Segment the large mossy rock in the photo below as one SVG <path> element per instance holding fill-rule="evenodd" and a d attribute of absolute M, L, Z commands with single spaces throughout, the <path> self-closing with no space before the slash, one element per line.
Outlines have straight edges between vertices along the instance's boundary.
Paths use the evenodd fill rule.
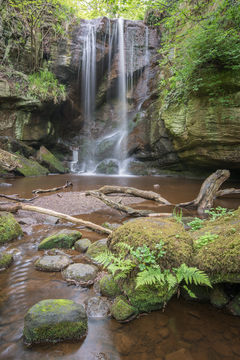
<path fill-rule="evenodd" d="M 18 237 L 23 235 L 23 232 L 20 226 L 12 214 L 5 212 L 0 212 L 0 245 L 1 245 L 9 241 L 11 241 L 17 239 Z"/>
<path fill-rule="evenodd" d="M 55 343 L 63 341 L 75 341 L 79 340 L 86 335 L 88 326 L 87 325 L 87 316 L 83 305 L 74 302 L 70 300 L 62 299 L 50 299 L 41 301 L 29 309 L 24 319 L 24 330 L 23 332 L 25 344 L 29 345 L 43 343 Z"/>
<path fill-rule="evenodd" d="M 191 234 L 185 231 L 184 226 L 173 219 L 154 218 L 147 218 L 143 219 L 139 219 L 126 223 L 120 227 L 110 235 L 108 242 L 110 250 L 116 253 L 120 250 L 117 245 L 120 241 L 128 244 L 135 248 L 139 246 L 146 245 L 152 250 L 155 250 L 155 246 L 161 241 L 164 242 L 163 250 L 165 251 L 165 255 L 160 258 L 159 262 L 163 268 L 168 269 L 168 268 L 177 267 L 184 263 L 188 265 L 191 264 L 192 256 L 192 243 Z"/>
<path fill-rule="evenodd" d="M 63 230 L 42 240 L 38 247 L 38 250 L 52 249 L 55 248 L 65 248 L 70 249 L 78 239 L 80 239 L 82 235 L 79 231 L 71 230 Z"/>
<path fill-rule="evenodd" d="M 94 260 L 95 257 L 101 253 L 106 251 L 107 249 L 107 239 L 105 238 L 100 240 L 99 240 L 93 243 L 89 246 L 87 251 L 86 254 L 90 259 Z"/>
<path fill-rule="evenodd" d="M 18 155 L 17 158 L 18 165 L 15 170 L 18 173 L 26 177 L 29 176 L 35 176 L 46 175 L 49 173 L 48 169 L 39 164 L 38 162 L 32 159 L 28 159 L 22 156 Z"/>
<path fill-rule="evenodd" d="M 111 315 L 118 321 L 124 321 L 137 314 L 137 309 L 130 305 L 127 301 L 127 299 L 122 296 L 120 296 L 115 299 L 113 304 L 111 307 L 110 312 L 111 310 Z"/>
<path fill-rule="evenodd" d="M 240 240 L 239 236 L 240 230 L 240 207 L 238 210 L 234 211 L 232 215 L 226 215 L 214 221 L 206 221 L 203 228 L 192 233 L 193 241 L 208 233 L 217 235 L 217 238 L 210 242 L 205 246 L 203 246 L 195 252 L 193 262 L 196 267 L 210 274 L 213 282 L 240 282 Z"/>
<path fill-rule="evenodd" d="M 108 297 L 113 298 L 121 294 L 121 291 L 118 284 L 114 279 L 112 275 L 105 275 L 100 281 L 99 283 L 100 287 L 100 291 L 102 295 Z"/>
<path fill-rule="evenodd" d="M 7 268 L 12 264 L 13 260 L 13 255 L 8 253 L 3 252 L 1 253 L 0 254 L 0 270 L 3 270 Z"/>
<path fill-rule="evenodd" d="M 49 172 L 58 173 L 63 173 L 67 172 L 67 170 L 62 164 L 47 148 L 43 146 L 41 146 L 37 154 L 37 158 L 40 163 L 45 167 L 51 171 Z"/>

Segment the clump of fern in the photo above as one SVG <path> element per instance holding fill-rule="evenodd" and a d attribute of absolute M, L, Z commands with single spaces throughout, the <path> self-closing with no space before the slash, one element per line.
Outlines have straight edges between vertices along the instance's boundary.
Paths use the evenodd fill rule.
<path fill-rule="evenodd" d="M 188 287 L 189 284 L 212 286 L 207 274 L 195 267 L 190 267 L 183 263 L 178 268 L 166 269 L 162 269 L 158 261 L 167 253 L 164 249 L 164 242 L 160 241 L 155 247 L 155 250 L 150 250 L 148 246 L 144 245 L 135 249 L 128 244 L 122 243 L 117 244 L 119 251 L 117 255 L 116 255 L 108 250 L 102 253 L 95 258 L 96 261 L 101 264 L 114 276 L 115 280 L 125 279 L 134 273 L 136 281 L 135 289 L 139 288 L 143 286 L 153 286 L 160 287 L 169 291 L 175 288 L 176 289 L 184 282 L 183 286 L 189 294 L 190 296 L 195 297 Z"/>

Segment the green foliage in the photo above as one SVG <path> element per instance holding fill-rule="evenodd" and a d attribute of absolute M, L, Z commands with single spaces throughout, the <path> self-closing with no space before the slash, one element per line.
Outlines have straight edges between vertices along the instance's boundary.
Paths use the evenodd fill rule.
<path fill-rule="evenodd" d="M 173 211 L 173 217 L 175 220 L 177 222 L 181 224 L 182 224 L 182 218 L 183 214 L 182 213 L 182 209 L 178 209 L 175 207 Z"/>
<path fill-rule="evenodd" d="M 178 287 L 183 281 L 187 284 L 206 285 L 211 286 L 210 280 L 205 273 L 194 267 L 189 267 L 185 264 L 181 264 L 178 268 L 167 269 L 163 269 L 158 265 L 157 260 L 165 255 L 164 246 L 164 242 L 160 241 L 157 245 L 155 251 L 151 251 L 148 246 L 144 245 L 134 250 L 130 245 L 123 243 L 118 244 L 120 251 L 117 256 L 108 250 L 102 253 L 95 258 L 96 261 L 104 266 L 114 276 L 115 280 L 121 279 L 125 279 L 131 275 L 134 271 L 136 278 L 136 289 L 143 286 L 154 286 L 164 288 L 168 291 Z"/>
<path fill-rule="evenodd" d="M 240 67 L 240 40 L 239 36 L 240 14 L 240 1 L 220 0 L 215 5 L 214 1 L 184 1 L 178 0 L 178 6 L 173 6 L 169 9 L 168 14 L 162 21 L 166 30 L 164 42 L 161 52 L 163 59 L 160 66 L 164 67 L 166 65 L 171 66 L 171 74 L 167 81 L 167 86 L 162 83 L 160 85 L 161 90 L 165 90 L 164 97 L 166 103 L 187 101 L 190 96 L 202 92 L 210 97 L 210 99 L 219 97 L 222 104 L 228 105 L 231 98 L 227 98 L 227 91 L 222 80 L 222 73 L 229 71 L 239 71 Z"/>
<path fill-rule="evenodd" d="M 228 218 L 228 217 L 233 215 L 233 210 L 229 210 L 220 206 L 219 206 L 215 208 L 211 208 L 210 210 L 205 210 L 205 213 L 210 215 L 210 220 L 213 221 L 219 218 L 224 217 Z"/>
<path fill-rule="evenodd" d="M 29 75 L 29 95 L 35 97 L 36 97 L 43 101 L 48 101 L 53 99 L 54 103 L 57 103 L 61 101 L 65 100 L 66 95 L 65 86 L 61 84 L 58 83 L 58 81 L 53 73 L 47 69 L 43 69 L 45 70 L 40 70 L 40 72 Z"/>
<path fill-rule="evenodd" d="M 212 242 L 219 237 L 219 235 L 210 233 L 211 232 L 206 232 L 206 233 L 197 239 L 195 240 L 194 245 L 196 249 L 199 249 L 203 247 L 203 246 L 207 246 L 208 244 Z"/>
<path fill-rule="evenodd" d="M 200 229 L 202 228 L 204 224 L 204 220 L 197 217 L 195 217 L 194 220 L 193 220 L 190 222 L 186 224 L 191 227 L 191 231 L 195 231 Z"/>

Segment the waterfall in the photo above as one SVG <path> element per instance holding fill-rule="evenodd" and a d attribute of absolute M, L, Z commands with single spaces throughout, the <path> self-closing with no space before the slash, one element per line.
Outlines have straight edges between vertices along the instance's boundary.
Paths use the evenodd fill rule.
<path fill-rule="evenodd" d="M 74 145 L 79 149 L 77 155 L 75 149 L 74 158 L 71 168 L 72 172 L 122 174 L 127 173 L 128 141 L 128 132 L 134 125 L 130 124 L 139 108 L 139 101 L 133 110 L 133 100 L 134 88 L 150 59 L 148 27 L 139 22 L 134 23 L 121 18 L 111 19 L 102 18 L 93 20 L 84 20 L 79 31 L 79 66 L 78 77 L 80 93 L 80 102 L 82 127 L 78 136 L 79 142 Z M 136 33 L 136 27 L 140 34 Z"/>

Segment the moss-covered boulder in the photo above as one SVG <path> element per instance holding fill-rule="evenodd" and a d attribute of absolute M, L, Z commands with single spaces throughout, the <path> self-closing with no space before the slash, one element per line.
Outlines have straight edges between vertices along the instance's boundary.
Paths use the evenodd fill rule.
<path fill-rule="evenodd" d="M 1 253 L 0 254 L 0 270 L 6 269 L 7 268 L 12 264 L 13 260 L 13 255 L 8 253 L 3 252 Z"/>
<path fill-rule="evenodd" d="M 23 232 L 20 226 L 12 214 L 5 212 L 0 212 L 0 245 L 1 245 L 9 241 L 11 241 L 17 239 L 18 237 L 23 235 Z"/>
<path fill-rule="evenodd" d="M 100 291 L 102 295 L 108 297 L 113 298 L 121 294 L 121 291 L 118 285 L 118 284 L 111 275 L 106 275 L 101 279 L 99 283 L 100 287 Z"/>
<path fill-rule="evenodd" d="M 37 160 L 45 167 L 51 171 L 49 172 L 58 173 L 66 173 L 67 171 L 67 170 L 62 164 L 47 148 L 43 146 L 41 146 L 37 154 Z"/>
<path fill-rule="evenodd" d="M 240 236 L 239 238 L 240 230 L 240 207 L 238 210 L 234 211 L 232 215 L 225 215 L 213 221 L 206 221 L 203 228 L 192 233 L 192 235 L 194 242 L 201 237 L 209 234 L 216 235 L 214 239 L 195 251 L 193 262 L 195 266 L 211 275 L 214 282 L 222 282 L 226 281 L 233 282 L 238 282 L 237 279 L 240 279 Z"/>
<path fill-rule="evenodd" d="M 82 282 L 84 283 L 89 281 L 92 282 L 96 277 L 98 270 L 97 266 L 92 265 L 79 263 L 75 263 L 75 264 L 70 265 L 64 270 L 62 274 L 64 279 L 67 280 L 73 280 L 77 282 Z"/>
<path fill-rule="evenodd" d="M 222 286 L 218 285 L 217 285 L 211 290 L 210 297 L 210 301 L 212 305 L 218 308 L 223 308 L 224 306 L 228 304 L 229 300 L 230 300 L 228 296 L 224 290 Z"/>
<path fill-rule="evenodd" d="M 83 239 L 81 239 L 75 242 L 74 247 L 75 250 L 81 252 L 81 253 L 86 252 L 90 245 L 91 245 L 91 241 L 89 239 L 85 238 Z"/>
<path fill-rule="evenodd" d="M 50 255 L 45 255 L 39 259 L 35 262 L 34 266 L 37 270 L 49 272 L 56 272 L 60 271 L 64 269 L 73 262 L 68 256 L 62 255 L 54 255 L 48 256 Z"/>
<path fill-rule="evenodd" d="M 62 299 L 50 299 L 41 301 L 29 309 L 24 319 L 24 328 L 23 335 L 25 344 L 28 345 L 43 343 L 55 343 L 63 341 L 75 341 L 79 340 L 86 335 L 88 326 L 87 325 L 87 316 L 83 305 L 74 302 L 70 300 Z"/>
<path fill-rule="evenodd" d="M 132 317 L 137 314 L 137 309 L 130 305 L 127 301 L 127 299 L 122 296 L 120 296 L 115 299 L 113 304 L 111 307 L 110 312 L 111 310 L 111 315 L 118 321 L 124 321 Z"/>
<path fill-rule="evenodd" d="M 173 219 L 153 218 L 148 218 L 144 219 L 139 219 L 126 223 L 113 232 L 110 236 L 108 242 L 110 250 L 117 253 L 119 249 L 117 245 L 120 241 L 130 245 L 134 248 L 146 244 L 151 250 L 155 250 L 155 246 L 161 241 L 164 242 L 163 250 L 165 251 L 165 255 L 160 258 L 159 262 L 163 268 L 168 269 L 168 268 L 177 267 L 184 263 L 188 265 L 191 264 L 192 256 L 192 243 L 191 234 L 185 231 L 184 226 Z"/>
<path fill-rule="evenodd" d="M 24 177 L 31 176 L 35 176 L 46 175 L 49 173 L 48 169 L 39 164 L 38 162 L 32 159 L 28 159 L 22 156 L 18 155 L 17 158 L 18 165 L 14 171 L 21 175 L 26 176 Z"/>
<path fill-rule="evenodd" d="M 88 248 L 86 255 L 93 260 L 94 260 L 95 257 L 101 253 L 106 251 L 107 249 L 107 239 L 101 239 L 91 244 Z"/>
<path fill-rule="evenodd" d="M 72 230 L 63 230 L 42 240 L 38 247 L 38 250 L 52 249 L 55 248 L 64 248 L 68 249 L 72 247 L 77 240 L 81 238 L 82 234 L 78 231 Z"/>

